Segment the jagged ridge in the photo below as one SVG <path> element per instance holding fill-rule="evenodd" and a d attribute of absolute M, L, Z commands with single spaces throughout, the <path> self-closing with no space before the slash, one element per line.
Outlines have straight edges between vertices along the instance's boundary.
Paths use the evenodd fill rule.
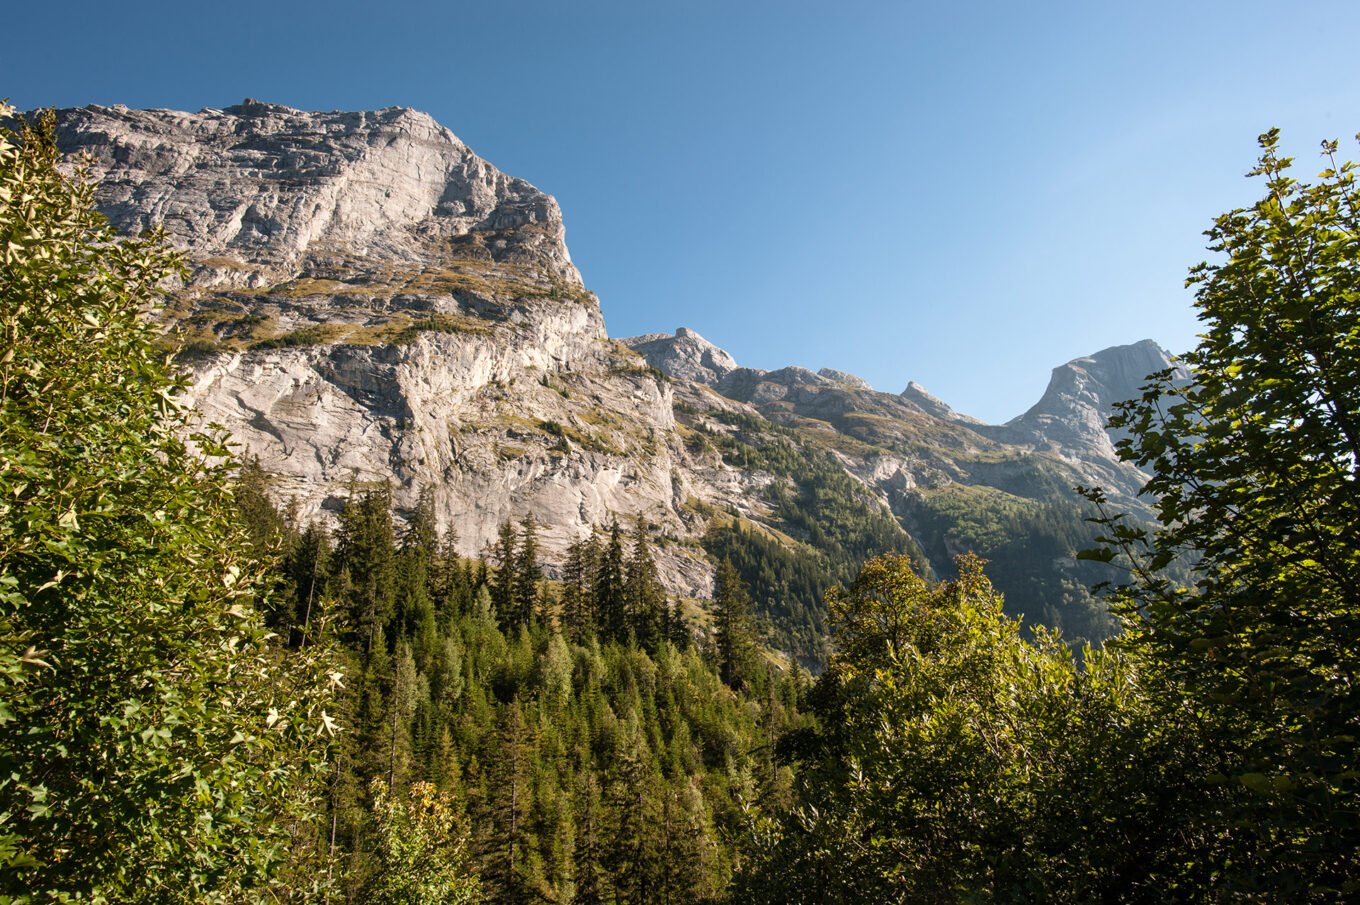
<path fill-rule="evenodd" d="M 547 528 L 543 541 L 549 558 L 592 527 L 616 517 L 643 519 L 660 544 L 662 577 L 673 590 L 705 597 L 712 580 L 704 546 L 719 525 L 744 527 L 821 569 L 855 546 L 843 533 L 879 513 L 894 526 L 895 545 L 925 551 L 934 570 L 947 573 L 952 552 L 991 543 L 974 523 L 1018 518 L 1081 521 L 1070 488 L 1075 483 L 1111 483 L 1116 494 L 1136 492 L 1139 476 L 1116 460 L 1101 419 L 1118 396 L 1167 359 L 1152 343 L 1110 350 L 1057 369 L 1049 391 L 1032 411 L 1005 426 L 986 426 L 957 413 L 913 383 L 900 395 L 877 392 L 856 376 L 829 369 L 749 370 L 691 329 L 610 341 L 597 304 L 572 266 L 557 202 L 522 180 L 503 175 L 426 115 L 398 108 L 365 113 L 311 113 L 250 101 L 233 108 L 187 113 L 92 107 L 59 113 L 62 149 L 91 154 L 101 209 L 124 230 L 160 223 L 196 264 L 193 278 L 173 299 L 164 319 L 194 372 L 193 402 L 275 476 L 275 491 L 315 517 L 336 510 L 355 485 L 389 480 L 399 506 L 411 506 L 422 489 L 432 491 L 441 525 L 456 530 L 464 553 L 481 553 L 503 521 L 531 514 Z M 1041 568 L 1040 581 L 1080 583 L 1069 565 L 1055 560 Z M 1100 631 L 1089 619 L 1077 634 Z"/>

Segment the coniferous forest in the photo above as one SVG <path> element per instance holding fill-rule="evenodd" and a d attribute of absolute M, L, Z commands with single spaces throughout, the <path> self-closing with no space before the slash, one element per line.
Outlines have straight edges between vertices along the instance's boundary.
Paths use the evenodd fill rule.
<path fill-rule="evenodd" d="M 1360 193 L 1332 143 L 1316 184 L 1295 181 L 1272 132 L 1261 138 L 1262 201 L 1216 219 L 1209 235 L 1219 262 L 1191 270 L 1204 337 L 1185 357 L 1190 384 L 1161 373 L 1115 414 L 1123 456 L 1147 468 L 1157 523 L 1128 520 L 1095 488 L 1085 490 L 1100 534 L 1082 560 L 1123 569 L 1102 592 L 1118 634 L 1102 648 L 1078 647 L 1010 616 L 980 557 L 964 554 L 946 580 L 923 574 L 921 554 L 878 522 L 817 501 L 845 497 L 835 475 L 819 471 L 777 501 L 786 523 L 836 538 L 825 638 L 799 617 L 796 650 L 827 657 L 815 676 L 767 649 L 779 588 L 797 588 L 796 616 L 817 576 L 767 557 L 735 528 L 708 538 L 717 581 L 703 608 L 665 593 L 647 524 L 615 521 L 546 563 L 533 519 L 506 524 L 484 559 L 456 555 L 456 529 L 439 531 L 427 495 L 413 511 L 395 512 L 388 486 L 354 484 L 334 527 L 302 521 L 271 494 L 270 477 L 210 432 L 193 434 L 177 399 L 185 387 L 145 314 L 181 262 L 156 235 L 120 239 L 93 212 L 89 181 L 62 171 L 48 125 L 0 134 L 0 902 L 708 903 L 1353 901 L 1360 892 L 1360 499 Z M 997 555 L 1039 555 L 1021 537 Z M 1044 519 L 999 519 L 1000 532 Z"/>

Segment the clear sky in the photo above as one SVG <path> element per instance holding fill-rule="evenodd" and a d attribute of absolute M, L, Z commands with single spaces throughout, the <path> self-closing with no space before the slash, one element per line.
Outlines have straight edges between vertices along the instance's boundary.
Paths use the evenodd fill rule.
<path fill-rule="evenodd" d="M 1260 131 L 1279 125 L 1303 176 L 1316 174 L 1318 141 L 1360 131 L 1360 9 L 1351 2 L 963 2 L 539 0 L 408 2 L 75 2 L 17 3 L 5 13 L 0 92 L 20 108 L 118 103 L 195 110 L 254 98 L 322 111 L 400 105 L 426 110 L 495 165 L 557 196 L 565 212 L 569 246 L 615 337 L 690 326 L 751 367 L 838 367 L 894 393 L 914 379 L 956 408 L 990 421 L 1007 420 L 1038 400 L 1052 366 L 1098 349 L 1150 337 L 1176 352 L 1193 346 L 1197 326 L 1183 281 L 1187 267 L 1205 257 L 1202 233 L 1216 213 L 1254 201 L 1258 187 L 1246 179 Z"/>

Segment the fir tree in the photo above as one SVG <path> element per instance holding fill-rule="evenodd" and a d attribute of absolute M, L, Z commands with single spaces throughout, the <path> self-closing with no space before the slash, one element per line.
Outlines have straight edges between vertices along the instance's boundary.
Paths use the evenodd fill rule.
<path fill-rule="evenodd" d="M 563 628 L 570 639 L 578 643 L 597 630 L 594 606 L 595 589 L 601 553 L 596 535 L 593 531 L 589 537 L 572 544 L 568 549 L 563 569 L 562 584 L 561 609 Z"/>
<path fill-rule="evenodd" d="M 391 513 L 390 488 L 384 486 L 352 495 L 341 513 L 337 549 L 338 564 L 349 574 L 348 605 L 350 623 L 358 634 L 362 648 L 368 654 L 372 653 L 377 636 L 392 618 L 395 610 L 396 574 L 396 549 Z"/>
<path fill-rule="evenodd" d="M 663 637 L 666 597 L 660 582 L 643 521 L 639 518 L 634 536 L 633 548 L 626 569 L 625 590 L 628 621 L 638 644 L 649 650 L 654 650 Z"/>
<path fill-rule="evenodd" d="M 540 585 L 543 575 L 538 556 L 537 526 L 531 514 L 522 521 L 519 551 L 515 558 L 512 601 L 513 620 L 515 624 L 525 624 L 540 612 Z"/>
<path fill-rule="evenodd" d="M 497 540 L 491 551 L 491 557 L 495 562 L 496 570 L 489 583 L 493 609 L 502 626 L 512 625 L 515 601 L 517 553 L 518 549 L 517 539 L 513 523 L 508 520 L 500 526 Z"/>
<path fill-rule="evenodd" d="M 749 598 L 739 575 L 730 560 L 724 559 L 718 567 L 715 578 L 714 613 L 716 644 L 719 672 L 724 682 L 733 687 L 740 687 L 746 683 L 755 651 L 754 630 L 751 622 Z"/>
<path fill-rule="evenodd" d="M 616 521 L 611 527 L 608 541 L 602 552 L 594 589 L 595 609 L 599 631 L 605 640 L 622 641 L 627 638 L 628 630 L 624 552 L 620 528 Z"/>

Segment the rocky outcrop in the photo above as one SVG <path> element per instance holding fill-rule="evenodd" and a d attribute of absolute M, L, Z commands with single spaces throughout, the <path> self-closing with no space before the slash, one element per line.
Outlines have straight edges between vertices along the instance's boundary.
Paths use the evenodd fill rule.
<path fill-rule="evenodd" d="M 951 407 L 930 393 L 922 386 L 912 380 L 900 395 L 901 398 L 923 411 L 935 417 L 949 421 L 960 421 L 972 424 L 981 424 L 978 420 L 954 411 Z"/>
<path fill-rule="evenodd" d="M 675 379 L 690 381 L 709 386 L 716 386 L 728 375 L 739 368 L 730 354 L 706 340 L 696 332 L 686 327 L 679 327 L 673 335 L 655 333 L 623 339 L 624 344 L 643 356 L 647 363 Z"/>
<path fill-rule="evenodd" d="M 872 386 L 864 379 L 854 374 L 830 368 L 822 368 L 817 372 L 818 376 L 854 389 L 873 390 Z"/>
<path fill-rule="evenodd" d="M 930 495 L 973 485 L 1029 502 L 1068 496 L 1078 479 L 1133 493 L 1139 476 L 1117 460 L 1102 423 L 1114 401 L 1134 394 L 1144 375 L 1165 365 L 1166 355 L 1151 342 L 1109 350 L 1058 368 L 1046 395 L 1030 412 L 1000 427 L 961 416 L 913 382 L 901 395 L 882 393 L 843 370 L 748 369 L 691 329 L 609 341 L 597 300 L 584 287 L 567 250 L 561 213 L 553 198 L 489 165 L 425 114 L 397 108 L 361 113 L 313 113 L 247 100 L 239 106 L 196 113 L 95 106 L 58 112 L 61 147 L 88 160 L 101 210 L 126 232 L 159 225 L 186 254 L 193 271 L 159 316 L 192 375 L 190 401 L 273 476 L 275 492 L 308 517 L 328 519 L 355 489 L 387 481 L 399 506 L 410 507 L 425 490 L 464 554 L 480 554 L 505 520 L 535 516 L 549 560 L 592 528 L 616 519 L 641 520 L 657 540 L 660 574 L 675 592 L 706 596 L 712 571 L 699 541 L 712 523 L 751 522 L 815 558 L 811 540 L 779 532 L 778 505 L 799 487 L 798 462 L 832 463 L 856 482 L 853 493 L 899 518 L 904 532 L 914 531 Z"/>
<path fill-rule="evenodd" d="M 526 182 L 501 173 L 424 114 L 397 108 L 365 113 L 313 113 L 251 101 L 235 107 L 191 113 L 94 107 L 59 112 L 59 139 L 65 152 L 85 155 L 99 183 L 98 205 L 116 226 L 131 232 L 160 224 L 195 269 L 163 313 L 171 342 L 182 346 L 193 376 L 189 401 L 273 476 L 275 490 L 308 517 L 328 518 L 355 489 L 387 481 L 401 507 L 430 490 L 442 525 L 455 531 L 464 553 L 480 554 L 504 520 L 536 515 L 549 556 L 597 525 L 641 517 L 661 536 L 689 536 L 682 507 L 692 493 L 672 412 L 672 390 L 631 351 L 607 340 L 597 300 L 584 289 L 568 253 L 558 204 Z M 708 586 L 708 567 L 700 550 L 661 554 L 663 572 L 675 589 L 698 593 Z"/>
<path fill-rule="evenodd" d="M 190 252 L 199 285 L 260 286 L 311 271 L 368 271 L 383 264 L 424 265 L 445 260 L 455 249 L 502 263 L 522 263 L 579 286 L 580 280 L 566 249 L 560 211 L 555 201 L 526 182 L 500 173 L 427 115 L 403 107 L 356 113 L 311 113 L 249 99 L 238 106 L 194 113 L 95 106 L 60 113 L 59 142 L 64 151 L 89 156 L 92 176 L 99 181 L 99 206 L 117 228 L 128 233 L 162 225 L 173 243 Z"/>
<path fill-rule="evenodd" d="M 1025 413 L 990 432 L 995 438 L 1014 444 L 1032 447 L 1063 459 L 1085 475 L 1089 484 L 1102 485 L 1133 498 L 1147 477 L 1131 464 L 1119 461 L 1114 444 L 1118 437 L 1105 428 L 1116 402 L 1139 397 L 1149 375 L 1175 366 L 1170 354 L 1150 339 L 1137 343 L 1109 348 L 1089 356 L 1078 358 L 1054 369 L 1048 387 L 1039 401 Z M 1183 380 L 1189 376 L 1181 367 L 1178 372 Z"/>

